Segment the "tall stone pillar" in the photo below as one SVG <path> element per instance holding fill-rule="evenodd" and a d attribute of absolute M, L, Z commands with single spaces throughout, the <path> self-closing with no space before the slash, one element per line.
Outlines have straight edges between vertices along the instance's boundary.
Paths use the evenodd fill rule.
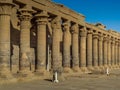
<path fill-rule="evenodd" d="M 0 0 L 0 78 L 11 78 L 10 69 L 10 16 L 12 11 L 13 3 L 12 5 L 12 0 Z"/>
<path fill-rule="evenodd" d="M 119 68 L 120 66 L 120 39 L 118 42 L 118 58 Z"/>
<path fill-rule="evenodd" d="M 55 18 L 52 22 L 52 31 L 53 29 L 52 36 L 52 64 L 53 72 L 58 71 L 56 72 L 61 72 L 62 68 L 61 70 L 62 67 L 60 57 L 60 37 L 61 23 L 61 18 L 59 17 L 55 17 Z"/>
<path fill-rule="evenodd" d="M 98 41 L 99 39 L 98 44 L 98 58 L 99 66 L 102 70 L 103 68 L 103 37 L 101 33 L 99 36 L 99 37 Z"/>
<path fill-rule="evenodd" d="M 93 35 L 93 65 L 95 69 L 98 69 L 98 33 L 95 32 Z"/>
<path fill-rule="evenodd" d="M 90 71 L 91 70 L 93 69 L 92 64 L 92 34 L 93 34 L 92 30 L 89 30 L 87 33 L 87 67 Z"/>
<path fill-rule="evenodd" d="M 86 36 L 87 32 L 86 34 L 86 28 L 84 26 L 80 31 L 80 67 L 83 72 L 85 72 L 87 70 L 86 65 Z"/>
<path fill-rule="evenodd" d="M 116 42 L 115 40 L 114 49 L 114 66 L 116 69 Z"/>
<path fill-rule="evenodd" d="M 70 23 L 71 22 L 67 21 L 63 23 L 63 27 L 64 25 L 63 30 L 64 30 L 63 35 L 63 63 L 64 71 L 65 73 L 70 72 L 70 40 L 71 42 L 70 37 Z"/>
<path fill-rule="evenodd" d="M 119 42 L 118 40 L 117 47 L 117 68 L 119 68 Z"/>
<path fill-rule="evenodd" d="M 71 29 L 72 31 L 72 65 L 73 71 L 78 72 L 79 70 L 79 62 L 78 49 L 78 41 L 79 43 L 78 38 L 78 25 L 76 24 L 74 24 Z"/>
<path fill-rule="evenodd" d="M 112 45 L 111 48 L 112 46 L 111 50 L 112 48 L 111 53 L 112 54 L 111 57 L 112 55 L 111 60 L 112 58 L 111 62 L 113 68 L 114 66 L 114 59 L 115 61 L 114 54 L 115 49 L 114 51 L 115 48 L 114 47 L 115 42 L 113 39 L 111 45 Z"/>
<path fill-rule="evenodd" d="M 116 39 L 115 46 L 115 65 L 117 69 L 118 66 L 118 41 Z"/>
<path fill-rule="evenodd" d="M 30 31 L 31 23 L 30 23 L 32 16 L 33 10 L 32 12 L 31 6 L 30 8 L 27 4 L 26 6 L 22 8 L 19 10 L 20 14 L 19 16 L 20 22 L 20 71 L 18 71 L 22 74 L 29 74 L 30 72 Z"/>
<path fill-rule="evenodd" d="M 45 72 L 46 66 L 46 28 L 47 20 L 48 16 L 46 11 L 44 11 L 35 15 L 37 26 L 37 61 L 36 72 L 42 74 L 46 73 Z"/>
<path fill-rule="evenodd" d="M 109 37 L 107 49 L 108 55 L 107 53 L 108 62 L 108 66 L 111 67 L 111 41 Z"/>
<path fill-rule="evenodd" d="M 107 67 L 107 41 L 108 41 L 107 37 L 104 37 L 103 48 L 103 63 L 104 67 Z"/>

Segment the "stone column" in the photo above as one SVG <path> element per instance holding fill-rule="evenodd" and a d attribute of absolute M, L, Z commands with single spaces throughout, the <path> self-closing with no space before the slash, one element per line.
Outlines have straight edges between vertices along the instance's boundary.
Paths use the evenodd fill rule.
<path fill-rule="evenodd" d="M 117 51 L 117 68 L 119 68 L 119 42 L 118 40 Z"/>
<path fill-rule="evenodd" d="M 103 69 L 103 38 L 102 34 L 99 34 L 99 38 L 98 41 L 99 39 L 98 44 L 98 60 L 100 68 Z"/>
<path fill-rule="evenodd" d="M 104 37 L 103 48 L 103 64 L 106 69 L 107 66 L 107 41 L 108 41 L 107 37 Z"/>
<path fill-rule="evenodd" d="M 70 72 L 70 23 L 71 22 L 67 21 L 63 23 L 63 27 L 64 25 L 63 30 L 64 30 L 63 33 L 63 62 L 64 72 L 67 72 L 65 73 Z"/>
<path fill-rule="evenodd" d="M 118 41 L 116 41 L 115 46 L 115 65 L 117 69 L 118 66 Z"/>
<path fill-rule="evenodd" d="M 92 30 L 89 30 L 87 33 L 87 67 L 90 71 L 91 70 L 93 69 L 92 64 L 92 32 L 93 34 Z"/>
<path fill-rule="evenodd" d="M 55 18 L 52 22 L 52 31 L 53 29 L 52 36 L 52 63 L 53 67 L 52 65 L 53 69 L 53 72 L 58 71 L 56 72 L 61 72 L 62 69 L 60 68 L 62 67 L 60 57 L 60 37 L 61 23 L 61 18 L 59 17 L 55 17 Z"/>
<path fill-rule="evenodd" d="M 107 50 L 108 54 L 107 55 L 108 61 L 108 65 L 111 69 L 111 40 L 109 38 L 108 43 Z"/>
<path fill-rule="evenodd" d="M 78 72 L 79 70 L 79 63 L 78 50 L 78 41 L 79 43 L 78 38 L 78 25 L 76 24 L 74 24 L 71 29 L 72 31 L 72 65 L 73 71 Z"/>
<path fill-rule="evenodd" d="M 120 39 L 118 42 L 118 56 L 119 68 L 120 66 Z"/>
<path fill-rule="evenodd" d="M 114 59 L 115 61 L 114 54 L 114 50 L 115 52 L 114 47 L 115 41 L 113 39 L 111 45 L 112 45 L 111 48 L 112 46 L 111 50 L 112 48 L 111 53 L 112 54 L 111 57 L 112 55 L 111 60 L 112 58 L 111 63 L 113 68 L 114 66 Z"/>
<path fill-rule="evenodd" d="M 80 31 L 80 67 L 83 72 L 87 71 L 86 64 L 86 36 L 87 32 L 86 34 L 86 28 L 84 26 Z"/>
<path fill-rule="evenodd" d="M 115 40 L 114 49 L 114 66 L 116 69 L 116 42 Z"/>
<path fill-rule="evenodd" d="M 27 4 L 26 6 L 19 10 L 20 14 L 19 16 L 20 22 L 20 71 L 18 71 L 22 74 L 27 74 L 31 73 L 30 70 L 30 31 L 31 23 L 30 23 L 32 16 L 33 10 L 32 12 L 31 6 L 30 8 Z"/>
<path fill-rule="evenodd" d="M 97 68 L 98 70 L 98 33 L 96 31 L 93 35 L 93 65 L 96 71 Z"/>
<path fill-rule="evenodd" d="M 46 11 L 44 11 L 35 15 L 37 26 L 37 61 L 36 72 L 42 74 L 46 73 L 45 72 L 46 66 L 46 28 L 47 20 L 48 16 Z"/>
<path fill-rule="evenodd" d="M 12 11 L 13 3 L 12 5 L 12 0 L 1 0 L 0 3 L 0 78 L 10 78 L 12 77 L 10 71 L 10 16 Z"/>

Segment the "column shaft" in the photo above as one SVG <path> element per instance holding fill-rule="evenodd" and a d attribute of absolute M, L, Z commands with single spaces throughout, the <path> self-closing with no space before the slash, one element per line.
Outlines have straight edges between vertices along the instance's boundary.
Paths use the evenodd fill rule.
<path fill-rule="evenodd" d="M 10 73 L 10 16 L 12 11 L 12 7 L 13 7 L 12 1 L 10 1 L 6 3 L 6 1 L 2 0 L 4 1 L 0 1 L 0 77 L 5 78 L 11 78 L 12 76 Z"/>
<path fill-rule="evenodd" d="M 1 73 L 7 70 L 7 71 L 10 70 L 10 16 L 6 15 L 0 15 L 0 62 L 1 60 L 0 66 L 1 70 L 0 71 Z"/>
<path fill-rule="evenodd" d="M 30 33 L 30 28 L 27 27 L 30 25 L 30 21 L 21 21 L 21 27 L 20 40 L 20 71 L 25 71 L 23 70 L 27 71 L 25 70 L 29 71 L 30 69 L 29 55 L 30 53 L 30 35 L 29 37 Z"/>
<path fill-rule="evenodd" d="M 119 51 L 118 55 L 118 59 L 119 65 L 120 67 L 120 43 L 119 41 L 118 48 L 118 53 Z"/>
<path fill-rule="evenodd" d="M 115 65 L 118 65 L 118 42 L 116 42 L 115 47 Z"/>
<path fill-rule="evenodd" d="M 107 65 L 107 38 L 104 38 L 103 49 L 103 61 L 105 68 Z"/>
<path fill-rule="evenodd" d="M 64 69 L 70 69 L 70 24 L 69 26 L 70 22 L 65 22 L 64 25 L 63 39 L 63 63 Z"/>
<path fill-rule="evenodd" d="M 112 51 L 111 55 L 112 53 L 112 58 L 111 63 L 113 67 L 114 63 L 114 40 L 112 43 L 112 48 L 111 53 Z"/>
<path fill-rule="evenodd" d="M 102 67 L 103 65 L 103 37 L 101 36 L 99 37 L 98 48 L 98 54 L 99 66 Z"/>
<path fill-rule="evenodd" d="M 45 69 L 46 55 L 46 25 L 42 24 L 44 25 L 41 25 L 37 26 L 37 69 L 42 70 L 40 69 Z"/>
<path fill-rule="evenodd" d="M 72 31 L 73 29 L 72 36 L 72 66 L 74 71 L 78 71 L 79 69 L 79 63 L 78 50 L 78 25 L 76 24 L 72 26 Z"/>
<path fill-rule="evenodd" d="M 103 37 L 101 36 L 99 37 L 98 48 L 98 54 L 99 66 L 102 67 L 103 65 Z"/>
<path fill-rule="evenodd" d="M 52 65 L 53 69 L 54 73 L 56 71 L 60 72 L 61 68 L 62 64 L 61 66 L 60 55 L 60 32 L 61 28 L 60 19 L 61 21 L 60 17 L 56 17 L 52 22 L 53 33 L 51 34 L 53 35 L 52 40 L 52 63 L 53 67 Z"/>
<path fill-rule="evenodd" d="M 98 67 L 98 36 L 99 35 L 95 34 L 93 36 L 93 65 L 94 67 Z"/>
<path fill-rule="evenodd" d="M 114 50 L 114 65 L 116 65 L 116 53 L 117 49 L 116 51 L 117 47 L 116 49 L 116 43 L 115 41 Z"/>
<path fill-rule="evenodd" d="M 119 66 L 119 42 L 117 45 L 117 66 Z"/>
<path fill-rule="evenodd" d="M 87 67 L 90 68 L 92 67 L 92 32 L 88 32 L 87 39 Z"/>
<path fill-rule="evenodd" d="M 81 69 L 85 69 L 86 65 L 86 30 L 81 30 L 80 35 L 80 65 Z"/>
<path fill-rule="evenodd" d="M 31 14 L 33 12 L 32 9 L 30 13 L 30 10 L 26 9 L 28 8 L 26 5 L 25 7 L 19 10 L 20 14 L 20 18 L 19 16 L 20 22 L 20 72 L 23 74 L 28 74 L 29 71 L 30 73 L 30 29 L 31 25 L 30 21 L 32 17 Z"/>
<path fill-rule="evenodd" d="M 108 65 L 111 66 L 111 41 L 109 39 L 108 43 L 107 52 L 108 52 L 107 56 L 108 60 Z"/>
<path fill-rule="evenodd" d="M 42 11 L 44 12 L 39 13 L 36 15 L 37 29 L 37 66 L 36 71 L 39 72 L 44 73 L 44 72 L 46 68 L 46 29 L 47 19 L 48 15 L 47 17 L 47 12 L 46 12 Z"/>

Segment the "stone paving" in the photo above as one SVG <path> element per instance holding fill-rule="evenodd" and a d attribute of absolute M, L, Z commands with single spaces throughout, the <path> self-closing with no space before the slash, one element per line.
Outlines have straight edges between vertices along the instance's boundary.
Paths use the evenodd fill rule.
<path fill-rule="evenodd" d="M 90 75 L 83 75 L 75 77 L 67 77 L 66 80 L 59 83 L 54 83 L 48 80 L 37 80 L 29 82 L 21 82 L 9 84 L 0 85 L 0 90 L 120 90 L 120 70 L 115 70 L 113 71 L 112 69 L 110 76 L 104 75 L 98 75 L 94 74 Z"/>

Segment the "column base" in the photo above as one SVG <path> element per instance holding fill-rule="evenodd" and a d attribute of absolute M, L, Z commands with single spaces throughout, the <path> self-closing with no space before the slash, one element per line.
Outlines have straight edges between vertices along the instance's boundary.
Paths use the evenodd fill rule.
<path fill-rule="evenodd" d="M 105 74 L 104 73 L 106 69 L 104 66 L 99 66 L 99 69 L 101 70 L 99 70 L 101 74 Z"/>
<path fill-rule="evenodd" d="M 21 70 L 19 71 L 18 72 L 18 76 L 20 77 L 27 78 L 25 77 L 30 77 L 34 75 L 30 70 Z"/>
<path fill-rule="evenodd" d="M 44 69 L 38 69 L 40 70 L 35 70 L 35 75 L 39 75 L 43 76 L 47 74 L 47 71 Z"/>
<path fill-rule="evenodd" d="M 79 66 L 75 66 L 72 68 L 73 72 L 79 72 L 80 70 Z"/>
<path fill-rule="evenodd" d="M 34 72 L 35 70 L 35 65 L 31 65 L 31 71 Z"/>
<path fill-rule="evenodd" d="M 10 71 L 14 74 L 16 74 L 19 70 L 19 66 L 17 65 L 12 65 L 12 70 Z"/>
<path fill-rule="evenodd" d="M 71 73 L 73 71 L 69 68 L 71 67 L 64 67 L 63 70 L 64 73 Z"/>
<path fill-rule="evenodd" d="M 94 69 L 92 72 L 96 74 L 100 74 L 102 71 L 99 66 L 95 66 L 93 67 Z"/>
<path fill-rule="evenodd" d="M 119 69 L 119 65 L 116 65 L 116 69 Z"/>
<path fill-rule="evenodd" d="M 114 65 L 111 65 L 111 69 L 114 69 Z"/>
<path fill-rule="evenodd" d="M 16 77 L 14 77 L 10 74 L 5 75 L 7 74 L 1 74 L 0 72 L 0 84 L 15 83 L 17 82 L 17 81 Z"/>
<path fill-rule="evenodd" d="M 115 66 L 114 64 L 113 69 L 116 69 L 116 65 Z"/>
<path fill-rule="evenodd" d="M 11 73 L 7 71 L 0 71 L 0 79 L 12 79 L 13 77 Z"/>
<path fill-rule="evenodd" d="M 108 65 L 109 69 L 112 69 L 112 66 L 110 65 Z"/>
<path fill-rule="evenodd" d="M 116 69 L 117 66 L 116 65 L 112 65 L 113 69 Z"/>
<path fill-rule="evenodd" d="M 95 69 L 91 66 L 89 66 L 86 68 L 90 71 L 93 71 Z"/>
<path fill-rule="evenodd" d="M 80 70 L 85 73 L 89 73 L 88 69 L 86 68 L 88 67 L 80 67 Z"/>
<path fill-rule="evenodd" d="M 100 68 L 101 67 L 97 66 L 92 67 L 95 69 L 93 70 L 100 70 Z"/>
<path fill-rule="evenodd" d="M 104 65 L 104 68 L 108 68 L 109 66 L 108 65 Z"/>
<path fill-rule="evenodd" d="M 6 69 L 2 68 L 4 69 L 0 71 L 0 83 L 10 83 L 18 81 L 17 80 L 14 76 L 13 78 L 13 76 L 8 69 Z"/>
<path fill-rule="evenodd" d="M 30 81 L 35 79 L 34 74 L 30 71 L 19 71 L 17 75 L 18 82 L 19 81 Z"/>
<path fill-rule="evenodd" d="M 104 70 L 104 66 L 100 65 L 102 66 L 99 66 L 100 70 Z"/>

